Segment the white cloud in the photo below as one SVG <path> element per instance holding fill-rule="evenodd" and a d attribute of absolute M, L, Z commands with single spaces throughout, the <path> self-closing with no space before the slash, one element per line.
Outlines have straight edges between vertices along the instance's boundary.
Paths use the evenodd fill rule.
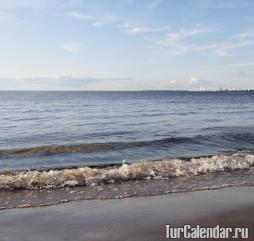
<path fill-rule="evenodd" d="M 235 38 L 243 40 L 244 39 L 253 39 L 254 37 L 254 30 L 250 30 L 248 31 L 242 32 L 235 36 Z"/>
<path fill-rule="evenodd" d="M 192 52 L 200 52 L 210 50 L 216 48 L 217 44 L 204 44 L 206 45 L 198 44 L 200 45 L 192 44 L 188 43 L 189 38 L 196 36 L 202 35 L 218 31 L 220 29 L 208 28 L 194 28 L 190 29 L 182 29 L 176 32 L 170 32 L 166 34 L 163 38 L 159 40 L 153 41 L 154 47 L 160 47 L 158 48 L 168 49 L 170 54 L 180 55 L 185 54 Z"/>
<path fill-rule="evenodd" d="M 106 81 L 108 79 L 86 75 L 71 73 L 64 73 L 55 76 L 41 77 L 21 77 L 5 79 L 0 79 L 0 83 L 3 82 L 0 86 L 0 90 L 86 90 L 88 85 L 91 83 L 94 83 L 102 81 Z"/>
<path fill-rule="evenodd" d="M 203 79 L 197 76 L 193 76 L 187 81 L 186 86 L 188 90 L 215 90 L 216 88 L 216 86 L 211 82 Z"/>
<path fill-rule="evenodd" d="M 96 75 L 87 74 L 69 73 L 63 73 L 58 75 L 45 77 L 28 77 L 8 78 L 0 79 L 0 89 L 3 90 L 75 90 L 101 90 L 105 91 L 134 90 L 165 90 L 182 89 L 186 89 L 186 85 L 176 80 L 164 79 L 159 80 L 157 79 L 144 79 L 118 78 L 100 77 Z"/>
<path fill-rule="evenodd" d="M 183 29 L 177 32 L 171 32 L 167 34 L 166 33 L 165 41 L 171 43 L 176 43 L 190 37 L 207 33 L 215 31 L 218 31 L 216 30 L 209 29 L 203 28 L 195 28 L 191 29 Z"/>
<path fill-rule="evenodd" d="M 133 24 L 130 24 L 127 20 L 123 18 L 110 15 L 106 15 L 99 17 L 98 17 L 91 15 L 83 14 L 76 12 L 72 12 L 67 14 L 68 16 L 82 20 L 84 20 L 89 21 L 92 26 L 99 27 L 109 24 L 118 29 L 122 32 L 129 34 L 135 35 L 140 34 L 144 34 L 148 33 L 165 31 L 169 29 L 168 27 L 157 27 L 141 26 Z"/>
<path fill-rule="evenodd" d="M 225 56 L 229 55 L 230 50 L 233 50 L 242 47 L 254 45 L 254 41 L 244 40 L 240 41 L 225 42 L 218 44 L 217 45 L 214 49 L 214 53 L 215 53 L 220 56 Z"/>
<path fill-rule="evenodd" d="M 248 63 L 238 63 L 226 65 L 226 67 L 233 68 L 246 67 L 250 67 L 254 66 L 254 62 L 250 62 Z"/>
<path fill-rule="evenodd" d="M 144 34 L 146 33 L 157 32 L 165 31 L 169 28 L 167 27 L 163 27 L 157 28 L 142 26 L 133 26 L 129 24 L 125 24 L 121 26 L 122 30 L 126 33 L 131 34 Z"/>
<path fill-rule="evenodd" d="M 193 1 L 192 4 L 196 7 L 203 9 L 219 8 L 224 9 L 244 8 L 246 8 L 250 7 L 254 5 L 253 2 L 244 0 L 203 0 L 201 1 Z"/>
<path fill-rule="evenodd" d="M 201 81 L 200 77 L 194 76 L 192 76 L 189 81 L 189 85 L 191 86 L 196 85 Z"/>
<path fill-rule="evenodd" d="M 78 12 L 71 12 L 67 14 L 68 16 L 82 20 L 96 20 L 96 17 L 92 16 L 93 15 L 82 14 Z"/>
<path fill-rule="evenodd" d="M 24 8 L 32 8 L 30 9 L 45 7 L 46 3 L 45 1 L 39 0 L 32 0 L 34 1 L 28 0 L 10 0 L 6 1 L 1 1 L 0 9 L 7 9 Z"/>
<path fill-rule="evenodd" d="M 100 16 L 100 17 L 88 14 L 81 13 L 79 12 L 74 12 L 76 11 L 67 13 L 67 16 L 81 20 L 85 20 L 93 22 L 91 23 L 100 22 L 105 24 L 108 23 L 118 23 L 123 21 L 123 19 L 110 15 L 108 15 Z"/>
<path fill-rule="evenodd" d="M 93 22 L 92 25 L 98 27 L 104 26 L 106 23 L 105 22 L 97 21 L 98 22 Z"/>
<path fill-rule="evenodd" d="M 120 17 L 113 16 L 109 14 L 104 15 L 103 17 L 106 21 L 113 22 L 114 23 L 115 22 L 117 23 L 123 21 L 125 20 L 122 18 L 118 18 Z"/>
<path fill-rule="evenodd" d="M 190 53 L 203 52 L 207 54 L 214 54 L 220 56 L 229 56 L 231 51 L 242 47 L 254 45 L 254 32 L 252 31 L 242 32 L 236 35 L 229 37 L 228 40 L 220 42 L 203 43 L 195 44 L 197 43 L 192 43 L 191 38 L 197 36 L 203 35 L 215 32 L 221 30 L 218 28 L 210 28 L 201 28 L 183 29 L 176 32 L 172 32 L 168 33 L 162 38 L 158 40 L 151 40 L 152 44 L 151 43 L 149 48 L 160 49 L 170 54 L 181 55 Z"/>
<path fill-rule="evenodd" d="M 81 47 L 85 44 L 83 43 L 67 43 L 63 45 L 62 48 L 66 51 L 72 53 L 76 53 L 80 52 Z"/>

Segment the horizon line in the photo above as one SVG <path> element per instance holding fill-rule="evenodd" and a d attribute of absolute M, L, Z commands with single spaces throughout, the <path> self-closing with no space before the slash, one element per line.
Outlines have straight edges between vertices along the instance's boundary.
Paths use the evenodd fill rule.
<path fill-rule="evenodd" d="M 249 92 L 254 91 L 254 89 L 226 89 L 208 90 L 197 90 L 179 89 L 174 90 L 170 89 L 160 89 L 142 90 L 42 90 L 37 89 L 33 90 L 27 90 L 11 89 L 1 90 L 0 88 L 0 92 L 150 92 L 154 91 L 177 92 Z"/>

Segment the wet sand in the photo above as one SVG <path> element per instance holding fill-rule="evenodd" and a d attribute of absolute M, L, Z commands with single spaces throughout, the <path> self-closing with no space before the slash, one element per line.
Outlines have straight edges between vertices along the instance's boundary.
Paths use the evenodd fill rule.
<path fill-rule="evenodd" d="M 218 224 L 225 227 L 248 227 L 250 234 L 248 240 L 254 240 L 254 187 L 233 187 L 218 190 L 171 194 L 158 196 L 131 198 L 116 200 L 90 200 L 80 201 L 41 208 L 8 209 L 0 211 L 0 241 L 91 241 L 133 241 L 152 241 L 165 240 L 165 224 L 170 224 L 174 226 L 185 224 L 199 224 L 203 226 L 214 226 Z"/>
<path fill-rule="evenodd" d="M 211 227 L 215 227 L 217 224 L 221 227 L 244 228 L 248 228 L 248 239 L 240 239 L 232 238 L 232 237 L 225 240 L 246 240 L 253 241 L 254 239 L 254 205 L 251 207 L 241 209 L 237 209 L 232 211 L 223 212 L 220 214 L 210 216 L 199 219 L 195 219 L 191 221 L 191 223 L 194 227 L 194 225 L 202 224 L 202 226 Z M 208 239 L 201 239 L 204 240 L 210 240 Z"/>

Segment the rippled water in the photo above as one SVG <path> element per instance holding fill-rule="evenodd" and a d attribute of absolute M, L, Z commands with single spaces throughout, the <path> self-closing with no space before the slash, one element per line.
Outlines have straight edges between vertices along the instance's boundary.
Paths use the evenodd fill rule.
<path fill-rule="evenodd" d="M 186 92 L 158 91 L 136 92 L 16 92 L 0 91 L 0 171 L 33 168 L 78 166 L 120 163 L 125 159 L 128 163 L 143 160 L 158 160 L 166 158 L 207 155 L 239 150 L 254 150 L 254 92 Z"/>

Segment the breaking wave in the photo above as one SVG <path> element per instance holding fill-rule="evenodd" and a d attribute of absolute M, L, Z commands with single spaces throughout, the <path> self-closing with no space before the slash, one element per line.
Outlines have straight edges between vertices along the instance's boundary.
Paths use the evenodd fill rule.
<path fill-rule="evenodd" d="M 85 167 L 81 167 L 74 169 L 52 170 L 44 171 L 32 170 L 34 171 L 7 172 L 0 174 L 0 190 L 31 189 L 45 189 L 80 186 L 95 186 L 107 183 L 114 183 L 135 180 L 158 179 L 168 179 L 183 176 L 194 176 L 211 173 L 231 171 L 243 169 L 248 169 L 254 166 L 254 155 L 249 153 L 239 152 L 229 155 L 216 155 L 208 157 L 191 158 L 190 160 L 182 159 L 175 159 L 150 162 L 144 161 L 131 164 L 127 164 L 123 163 L 120 167 L 115 166 L 111 167 L 97 168 Z"/>

